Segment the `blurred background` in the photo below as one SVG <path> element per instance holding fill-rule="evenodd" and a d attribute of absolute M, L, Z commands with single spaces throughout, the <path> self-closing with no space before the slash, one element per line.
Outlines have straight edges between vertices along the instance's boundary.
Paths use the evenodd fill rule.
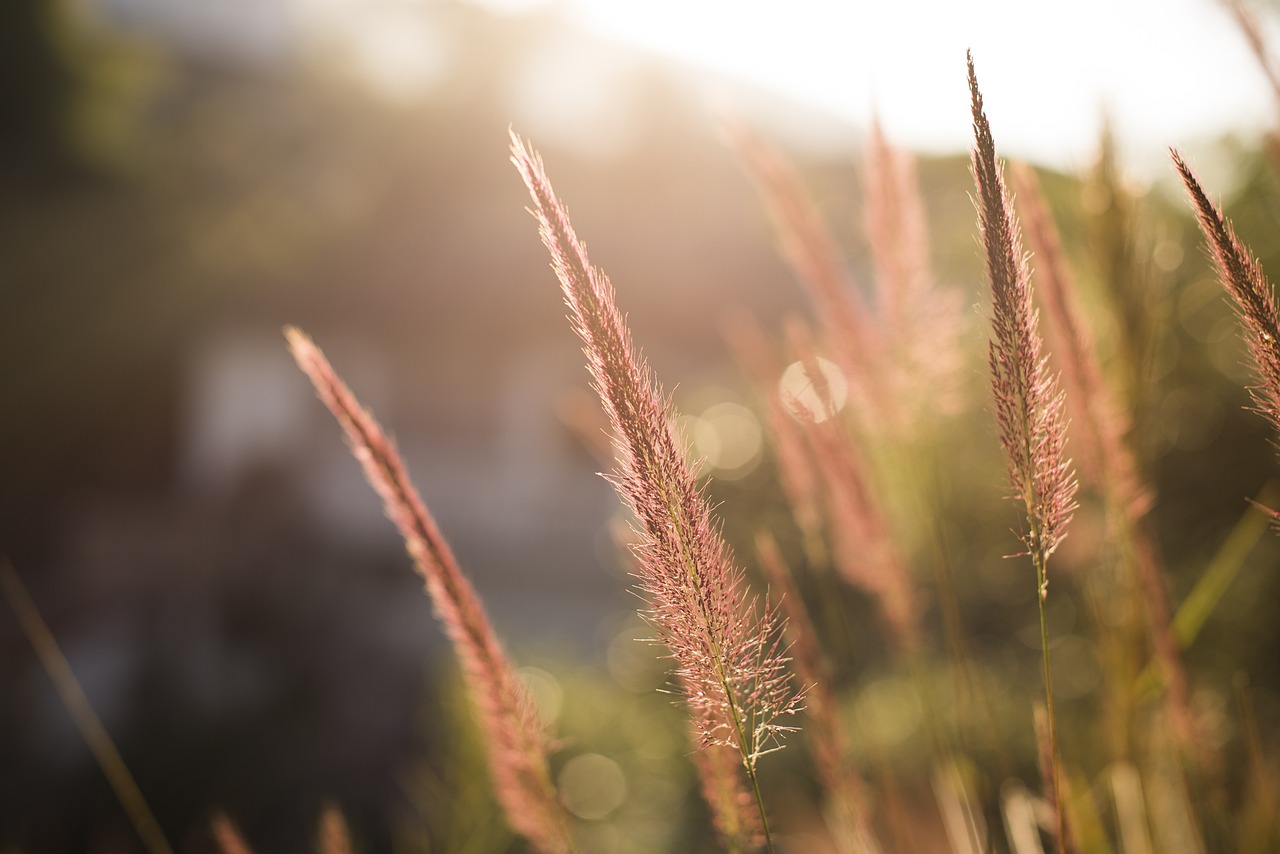
<path fill-rule="evenodd" d="M 730 310 L 747 309 L 773 326 L 806 303 L 776 251 L 767 217 L 720 131 L 725 117 L 745 122 L 794 156 L 859 274 L 869 265 L 859 225 L 859 151 L 874 114 L 892 140 L 919 152 L 938 275 L 977 306 L 983 287 L 970 200 L 964 49 L 973 48 L 998 144 L 1040 167 L 1085 282 L 1103 282 L 1116 188 L 1150 221 L 1168 331 L 1146 405 L 1163 540 L 1181 593 L 1276 467 L 1262 422 L 1248 413 L 1234 331 L 1167 169 L 1166 146 L 1184 148 L 1270 270 L 1280 270 L 1280 196 L 1264 149 L 1276 99 L 1231 14 L 1214 2 L 1057 4 L 835 4 L 812 0 L 753 11 L 725 2 L 642 3 L 425 0 L 7 0 L 0 8 L 0 548 L 22 577 L 173 844 L 209 851 L 208 817 L 225 808 L 259 851 L 306 850 L 321 803 L 340 804 L 363 850 L 503 850 L 501 828 L 440 829 L 461 814 L 494 815 L 464 769 L 473 763 L 449 652 L 398 540 L 329 417 L 287 355 L 280 327 L 301 325 L 396 437 L 421 490 L 509 645 L 563 728 L 589 748 L 615 751 L 589 787 L 626 765 L 627 799 L 580 807 L 615 851 L 623 812 L 660 847 L 708 841 L 688 772 L 659 761 L 680 754 L 678 717 L 652 689 L 663 681 L 633 619 L 625 565 L 612 541 L 618 506 L 590 446 L 598 411 L 518 177 L 507 161 L 508 127 L 533 139 L 596 262 L 610 273 L 639 342 L 683 411 L 733 426 L 737 450 L 710 467 L 731 538 L 765 513 L 783 520 L 765 440 L 748 426 L 750 395 L 716 328 Z M 8 608 L 0 607 L 0 851 L 140 851 L 125 817 Z M 1227 594 L 1197 654 L 1207 680 L 1249 670 L 1264 717 L 1277 711 L 1274 549 Z M 985 426 L 980 358 L 969 371 L 974 443 L 992 458 L 974 485 L 992 511 L 958 555 L 989 564 L 1007 536 L 994 431 Z M 1002 565 L 975 573 L 963 604 L 997 651 L 1017 629 L 989 616 L 1013 585 Z M 866 631 L 859 666 L 872 669 L 884 653 Z"/>

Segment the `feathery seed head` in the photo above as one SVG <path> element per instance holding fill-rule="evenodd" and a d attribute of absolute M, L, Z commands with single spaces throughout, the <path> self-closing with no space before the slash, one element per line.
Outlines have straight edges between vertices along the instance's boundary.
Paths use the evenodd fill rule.
<path fill-rule="evenodd" d="M 1083 474 L 1131 518 L 1142 517 L 1152 505 L 1152 495 L 1140 480 L 1137 461 L 1126 440 L 1132 424 L 1105 381 L 1101 365 L 1093 349 L 1090 332 L 1079 303 L 1077 287 L 1061 245 L 1059 235 L 1033 170 L 1024 164 L 1016 164 L 1013 174 L 1028 239 L 1039 264 L 1040 292 L 1063 381 L 1073 416 L 1073 437 L 1081 454 Z"/>
<path fill-rule="evenodd" d="M 1280 437 L 1280 316 L 1273 286 L 1266 278 L 1257 260 L 1236 234 L 1232 225 L 1208 198 L 1195 176 L 1178 152 L 1171 150 L 1172 159 L 1184 183 L 1222 284 L 1230 295 L 1253 361 L 1257 384 L 1250 389 L 1257 411 L 1267 419 Z"/>
<path fill-rule="evenodd" d="M 1043 355 L 1027 260 L 1022 247 L 1020 230 L 997 158 L 971 55 L 967 56 L 975 142 L 971 165 L 978 193 L 976 204 L 992 298 L 992 338 L 988 353 L 999 438 L 1007 454 L 1013 496 L 1025 504 L 1028 526 L 1021 536 L 1028 552 L 1046 559 L 1060 543 L 1075 507 L 1076 480 L 1065 454 L 1066 435 L 1062 395 Z"/>
<path fill-rule="evenodd" d="M 759 757 L 779 747 L 783 733 L 792 729 L 781 722 L 800 709 L 801 695 L 790 684 L 780 615 L 767 602 L 762 606 L 747 592 L 743 572 L 735 563 L 676 438 L 674 408 L 635 346 L 615 302 L 613 289 L 607 277 L 591 263 L 545 173 L 541 159 L 512 134 L 512 159 L 531 193 L 534 213 L 570 310 L 572 324 L 583 342 L 589 369 L 614 431 L 618 466 L 611 482 L 637 518 L 642 541 L 634 548 L 638 559 L 637 583 L 650 608 L 645 615 L 668 650 L 700 744 L 732 746 L 750 775 Z"/>

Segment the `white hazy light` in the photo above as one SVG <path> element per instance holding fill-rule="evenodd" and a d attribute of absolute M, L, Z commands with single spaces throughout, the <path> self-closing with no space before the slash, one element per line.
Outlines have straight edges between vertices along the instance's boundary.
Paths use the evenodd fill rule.
<path fill-rule="evenodd" d="M 831 361 L 819 357 L 816 361 L 827 384 L 830 401 L 830 410 L 816 390 L 803 363 L 798 361 L 788 366 L 779 381 L 779 394 L 789 413 L 798 419 L 819 422 L 824 421 L 841 411 L 847 402 L 848 386 L 842 371 Z"/>
<path fill-rule="evenodd" d="M 1080 165 L 1094 157 L 1103 109 L 1110 111 L 1130 159 L 1140 166 L 1166 165 L 1165 147 L 1203 140 L 1236 128 L 1259 130 L 1274 118 L 1274 102 L 1240 32 L 1222 4 L 1208 0 L 1078 0 L 1070 5 L 1004 0 L 906 0 L 896 3 L 819 0 L 795 0 L 786 4 L 749 4 L 720 0 L 649 0 L 639 4 L 612 0 L 565 0 L 565 14 L 607 37 L 639 45 L 720 75 L 741 79 L 864 127 L 876 112 L 891 137 L 909 147 L 938 151 L 966 150 L 972 142 L 964 63 L 965 49 L 972 49 L 998 143 L 1012 154 L 1064 166 Z"/>
<path fill-rule="evenodd" d="M 919 698 L 912 686 L 904 680 L 896 678 L 886 678 L 874 682 L 862 691 L 855 703 L 857 718 L 863 732 L 886 746 L 893 746 L 905 740 L 917 730 L 923 714 Z"/>
<path fill-rule="evenodd" d="M 722 479 L 736 479 L 749 474 L 758 460 L 763 440 L 763 432 L 754 414 L 747 408 L 734 403 L 720 403 L 707 408 L 699 418 L 692 419 L 690 436 L 695 450 L 717 474 Z"/>
<path fill-rule="evenodd" d="M 422 96 L 433 87 L 448 66 L 448 48 L 424 15 L 383 11 L 363 19 L 355 19 L 349 32 L 351 60 L 357 73 L 369 83 L 377 93 L 392 101 L 411 102 Z"/>
<path fill-rule="evenodd" d="M 559 774 L 558 781 L 561 797 L 567 808 L 578 817 L 588 820 L 599 820 L 605 818 L 622 803 L 626 795 L 626 782 L 624 773 L 616 762 L 600 754 L 588 753 L 570 759 Z"/>

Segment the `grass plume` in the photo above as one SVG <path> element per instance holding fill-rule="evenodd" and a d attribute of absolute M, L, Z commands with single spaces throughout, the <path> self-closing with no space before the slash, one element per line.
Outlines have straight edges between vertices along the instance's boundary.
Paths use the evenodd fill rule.
<path fill-rule="evenodd" d="M 1164 704 L 1170 723 L 1184 751 L 1195 756 L 1205 769 L 1219 764 L 1202 733 L 1197 735 L 1186 670 L 1172 624 L 1172 613 L 1164 563 L 1147 517 L 1153 505 L 1152 490 L 1142 481 L 1136 456 L 1127 440 L 1132 424 L 1107 384 L 1080 307 L 1075 279 L 1063 254 L 1059 235 L 1032 169 L 1020 164 L 1013 172 L 1030 244 L 1039 263 L 1040 291 L 1057 348 L 1055 355 L 1075 413 L 1073 436 L 1086 464 L 1081 470 L 1104 498 L 1113 528 L 1129 548 L 1131 570 L 1141 590 L 1141 604 L 1147 630 L 1164 685 Z"/>
<path fill-rule="evenodd" d="M 1048 724 L 1052 790 L 1060 850 L 1067 842 L 1061 785 L 1045 605 L 1048 588 L 1047 561 L 1064 537 L 1075 506 L 1076 479 L 1065 455 L 1066 433 L 1062 395 L 1043 355 L 1027 260 L 1022 247 L 1020 228 L 1003 178 L 971 55 L 968 56 L 968 73 L 975 141 L 971 165 L 977 189 L 978 218 L 992 298 L 992 337 L 988 353 L 999 439 L 1008 457 L 1012 496 L 1024 505 L 1026 522 L 1020 538 L 1036 569 Z"/>
<path fill-rule="evenodd" d="M 836 238 L 827 227 L 794 166 L 777 151 L 743 126 L 730 126 L 729 139 L 760 196 L 778 236 L 781 253 L 810 298 L 830 336 L 833 352 L 853 391 L 874 421 L 887 404 L 881 360 L 882 334 L 843 259 Z"/>
<path fill-rule="evenodd" d="M 684 455 L 675 430 L 675 410 L 636 347 L 616 306 L 612 284 L 590 261 L 546 175 L 540 158 L 512 133 L 512 157 L 532 197 L 534 213 L 588 361 L 588 367 L 613 429 L 618 467 L 612 483 L 640 524 L 638 585 L 648 604 L 646 617 L 675 663 L 675 672 L 701 746 L 725 745 L 736 750 L 756 801 L 765 844 L 771 852 L 773 847 L 757 777 L 757 760 L 781 745 L 781 737 L 792 728 L 782 722 L 801 707 L 801 693 L 790 684 L 782 635 L 784 621 L 767 602 L 762 606 L 748 593 L 742 569 L 734 561 Z"/>
<path fill-rule="evenodd" d="M 844 579 L 875 597 L 885 625 L 889 629 L 897 651 L 908 652 L 918 649 L 921 640 L 919 597 L 906 562 L 902 558 L 874 484 L 865 455 L 845 429 L 844 423 L 835 417 L 836 407 L 809 330 L 802 322 L 788 323 L 788 339 L 817 400 L 816 411 L 811 411 L 798 401 L 787 401 L 795 418 L 801 422 L 824 489 L 832 563 Z"/>
<path fill-rule="evenodd" d="M 889 386 L 892 395 L 887 411 L 892 431 L 918 432 L 932 415 L 953 413 L 960 405 L 958 381 L 963 369 L 959 343 L 964 324 L 959 293 L 938 286 L 930 265 L 929 227 L 917 174 L 915 156 L 889 142 L 877 120 L 872 125 L 863 168 L 866 194 L 862 217 L 871 257 L 878 326 L 882 328 L 889 360 L 882 368 L 891 378 Z"/>
<path fill-rule="evenodd" d="M 1172 151 L 1171 156 L 1188 194 L 1221 282 L 1231 298 L 1242 329 L 1242 336 L 1252 358 L 1256 383 L 1250 390 L 1257 411 L 1267 419 L 1274 431 L 1273 442 L 1280 438 L 1280 315 L 1273 286 L 1267 279 L 1256 258 L 1237 236 L 1232 225 L 1209 199 L 1190 168 L 1178 152 Z"/>
<path fill-rule="evenodd" d="M 804 543 L 805 553 L 811 563 L 822 564 L 827 561 L 827 548 L 823 536 L 823 509 L 820 495 L 822 487 L 819 474 L 809 452 L 803 430 L 806 425 L 792 415 L 779 386 L 783 369 L 772 349 L 772 344 L 758 320 L 744 312 L 733 317 L 723 326 L 723 333 L 740 365 L 754 386 L 773 448 L 779 484 Z"/>
<path fill-rule="evenodd" d="M 460 662 L 467 688 L 481 723 L 496 795 L 512 828 L 525 837 L 540 853 L 557 854 L 573 850 L 569 818 L 560 804 L 549 773 L 544 732 L 532 700 L 505 655 L 475 591 L 462 572 L 434 520 L 412 484 L 399 453 L 371 414 L 365 411 L 314 343 L 300 330 L 290 327 L 285 333 L 295 359 L 339 423 L 369 482 L 382 499 L 387 514 L 398 528 Z"/>

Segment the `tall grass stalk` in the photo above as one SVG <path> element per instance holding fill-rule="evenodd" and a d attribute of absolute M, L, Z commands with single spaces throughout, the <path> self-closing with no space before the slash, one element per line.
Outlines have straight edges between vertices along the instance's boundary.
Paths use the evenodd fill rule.
<path fill-rule="evenodd" d="M 913 155 L 888 141 L 877 120 L 872 125 L 863 165 L 866 198 L 863 207 L 863 222 L 872 261 L 877 326 L 882 326 L 888 363 L 882 368 L 891 378 L 886 438 L 899 445 L 917 438 L 935 420 L 929 416 L 954 413 L 961 403 L 959 381 L 963 374 L 960 341 L 965 325 L 960 295 L 955 289 L 940 287 L 930 263 L 929 228 Z"/>
<path fill-rule="evenodd" d="M 833 686 L 834 674 L 829 658 L 824 654 L 818 634 L 789 567 L 785 563 L 773 537 L 764 531 L 756 535 L 756 552 L 762 572 L 772 588 L 777 590 L 780 602 L 788 617 L 787 632 L 792 645 L 794 669 L 802 682 L 809 686 L 806 713 L 810 723 L 806 732 L 817 772 L 827 799 L 833 832 L 840 850 L 860 854 L 877 854 L 882 850 L 870 825 L 867 809 L 866 784 L 848 759 L 848 743 Z"/>
<path fill-rule="evenodd" d="M 1132 425 L 1105 380 L 1079 302 L 1075 280 L 1063 254 L 1058 233 L 1031 168 L 1019 164 L 1012 173 L 1027 227 L 1027 238 L 1038 262 L 1040 292 L 1056 345 L 1057 358 L 1073 415 L 1073 434 L 1083 455 L 1082 473 L 1103 497 L 1112 529 L 1130 549 L 1129 565 L 1141 591 L 1141 610 L 1164 685 L 1163 702 L 1167 717 L 1183 752 L 1195 758 L 1203 770 L 1218 769 L 1221 761 L 1197 729 L 1190 699 L 1189 682 L 1173 627 L 1172 612 L 1164 565 L 1147 517 L 1154 502 L 1152 489 L 1140 479 L 1138 461 L 1127 440 Z"/>
<path fill-rule="evenodd" d="M 1061 776 L 1045 603 L 1048 595 L 1048 559 L 1063 539 L 1075 506 L 1076 480 L 1065 454 L 1066 429 L 1063 414 L 1063 397 L 1043 355 L 1026 256 L 1022 247 L 1020 229 L 1006 188 L 970 54 L 968 68 L 975 142 L 971 164 L 977 190 L 978 218 L 992 298 L 992 336 L 989 351 L 994 406 L 1000 441 L 1007 455 L 1012 496 L 1024 505 L 1026 524 L 1020 539 L 1035 568 L 1048 723 L 1052 800 L 1056 812 L 1057 838 L 1060 850 L 1064 850 L 1067 838 L 1061 791 Z"/>
<path fill-rule="evenodd" d="M 793 728 L 782 722 L 801 708 L 802 693 L 791 686 L 782 631 L 786 622 L 767 601 L 762 605 L 747 592 L 743 571 L 734 561 L 681 448 L 675 427 L 675 410 L 631 340 L 630 332 L 615 304 L 613 287 L 606 276 L 593 266 L 545 172 L 540 158 L 512 133 L 512 158 L 532 197 L 533 209 L 571 314 L 571 322 L 582 341 L 592 377 L 613 429 L 618 467 L 612 483 L 639 523 L 637 583 L 649 606 L 645 616 L 674 661 L 677 678 L 701 746 L 723 745 L 736 750 L 756 803 L 765 847 L 774 849 L 757 774 L 759 758 L 781 746 L 782 735 Z"/>
<path fill-rule="evenodd" d="M 7 599 L 20 626 L 106 778 L 148 854 L 172 854 L 172 849 L 152 811 L 113 741 L 92 707 L 78 679 L 15 569 L 7 558 L 0 557 L 0 594 Z"/>
<path fill-rule="evenodd" d="M 310 379 L 319 396 L 338 421 L 370 484 L 383 500 L 386 513 L 399 530 L 461 664 L 468 691 L 480 720 L 496 794 L 511 826 L 543 854 L 560 854 L 574 850 L 570 819 L 560 803 L 549 771 L 546 750 L 547 740 L 536 707 L 504 653 L 475 590 L 462 573 L 448 545 L 411 482 L 399 453 L 374 418 L 362 407 L 313 342 L 298 329 L 285 329 L 289 346 L 300 368 Z"/>

